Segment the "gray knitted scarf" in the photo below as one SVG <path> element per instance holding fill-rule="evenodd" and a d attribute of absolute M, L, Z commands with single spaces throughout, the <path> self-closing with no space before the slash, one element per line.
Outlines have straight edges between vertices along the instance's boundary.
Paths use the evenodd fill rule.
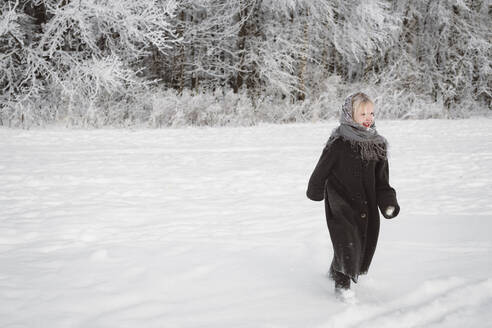
<path fill-rule="evenodd" d="M 327 143 L 327 146 L 339 138 L 349 141 L 353 147 L 358 149 L 363 160 L 383 160 L 387 158 L 387 152 L 388 144 L 387 140 L 376 131 L 375 122 L 368 128 L 365 127 L 355 122 L 352 115 L 352 101 L 355 94 L 352 95 L 348 96 L 342 106 L 340 116 L 340 125 L 334 129 Z"/>

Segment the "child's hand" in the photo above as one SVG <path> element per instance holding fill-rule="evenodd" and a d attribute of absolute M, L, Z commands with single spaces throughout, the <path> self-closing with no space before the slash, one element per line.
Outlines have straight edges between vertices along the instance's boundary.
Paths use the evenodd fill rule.
<path fill-rule="evenodd" d="M 386 216 L 391 218 L 391 216 L 392 218 L 394 213 L 395 207 L 393 206 L 388 206 L 385 210 L 385 214 Z"/>

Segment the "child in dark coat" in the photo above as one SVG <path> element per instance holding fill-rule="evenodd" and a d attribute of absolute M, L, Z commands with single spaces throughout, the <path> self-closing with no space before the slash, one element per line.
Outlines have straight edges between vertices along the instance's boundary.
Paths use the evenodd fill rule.
<path fill-rule="evenodd" d="M 376 248 L 378 238 L 380 221 L 378 207 L 386 219 L 397 217 L 400 209 L 395 191 L 389 184 L 389 173 L 387 157 L 387 141 L 375 130 L 374 115 L 374 104 L 365 93 L 356 93 L 346 98 L 342 107 L 339 126 L 333 131 L 310 178 L 307 191 L 307 198 L 316 201 L 325 200 L 325 211 L 327 223 L 334 251 L 334 255 L 330 269 L 330 277 L 335 281 L 335 291 L 339 295 L 349 292 L 351 280 L 356 283 L 359 275 L 367 273 Z"/>

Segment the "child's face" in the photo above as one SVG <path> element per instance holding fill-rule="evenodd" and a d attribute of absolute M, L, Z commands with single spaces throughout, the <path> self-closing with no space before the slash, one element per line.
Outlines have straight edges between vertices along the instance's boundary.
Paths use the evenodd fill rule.
<path fill-rule="evenodd" d="M 353 118 L 355 122 L 365 127 L 369 127 L 373 124 L 374 120 L 374 107 L 372 103 L 364 103 L 366 104 L 361 104 L 358 109 L 354 112 L 354 116 Z"/>

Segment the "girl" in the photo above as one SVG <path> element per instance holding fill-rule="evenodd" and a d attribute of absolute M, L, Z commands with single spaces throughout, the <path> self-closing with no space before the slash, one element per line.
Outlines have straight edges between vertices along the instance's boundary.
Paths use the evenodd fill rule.
<path fill-rule="evenodd" d="M 347 294 L 350 289 L 351 280 L 356 283 L 359 275 L 367 273 L 376 247 L 380 224 L 378 206 L 385 218 L 389 219 L 397 216 L 400 209 L 396 197 L 396 192 L 389 184 L 389 176 L 387 156 L 387 141 L 375 130 L 374 115 L 374 104 L 365 93 L 356 93 L 346 98 L 341 110 L 340 125 L 334 129 L 310 178 L 307 191 L 307 198 L 316 201 L 325 200 L 325 211 L 328 228 L 335 253 L 330 268 L 330 278 L 334 280 L 337 295 Z"/>

